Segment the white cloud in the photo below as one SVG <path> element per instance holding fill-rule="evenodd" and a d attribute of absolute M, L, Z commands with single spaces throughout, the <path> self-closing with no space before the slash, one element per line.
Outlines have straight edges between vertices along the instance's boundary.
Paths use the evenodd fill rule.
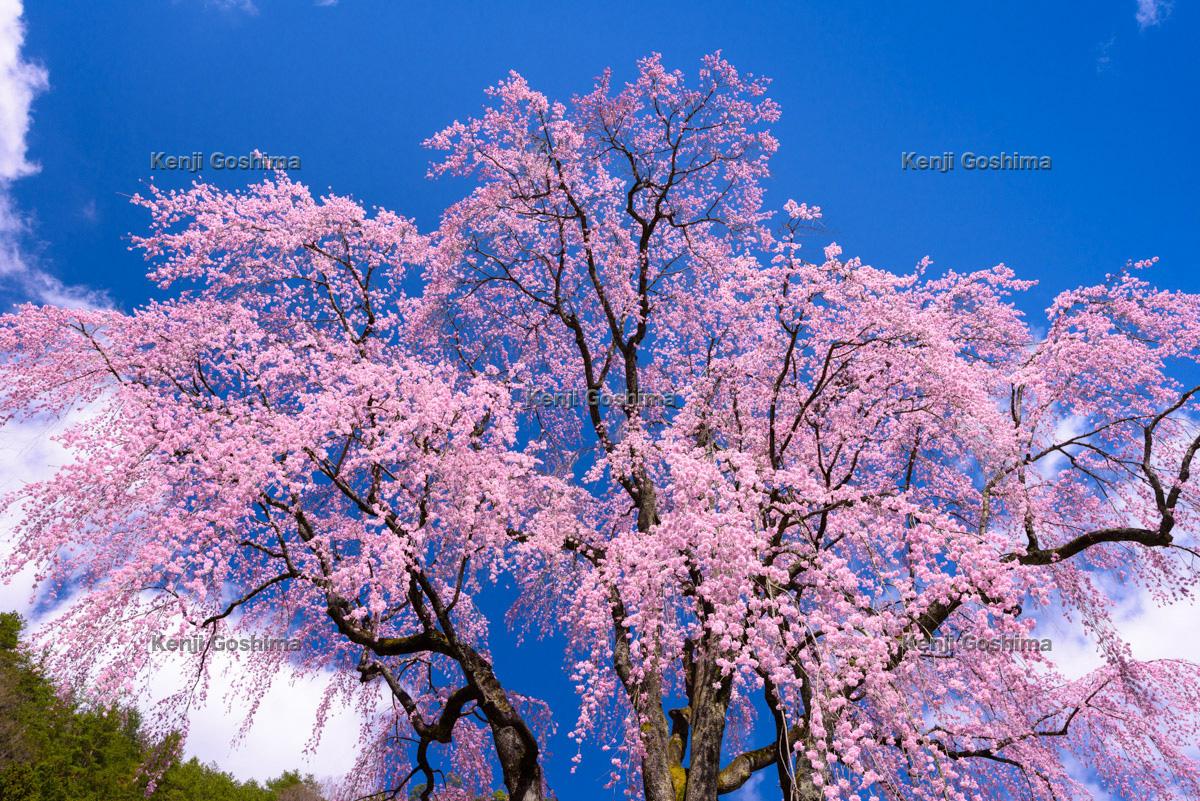
<path fill-rule="evenodd" d="M 44 68 L 24 61 L 21 52 L 24 39 L 24 28 L 21 19 L 23 9 L 20 0 L 0 0 L 0 181 L 10 181 L 36 172 L 39 167 L 27 160 L 26 138 L 30 124 L 30 107 L 35 96 L 48 87 L 48 75 Z"/>
<path fill-rule="evenodd" d="M 311 773 L 319 779 L 340 779 L 354 763 L 358 752 L 359 720 L 355 711 L 344 707 L 332 710 L 323 728 L 320 742 L 314 752 L 306 754 L 306 748 L 317 719 L 317 707 L 331 679 L 330 675 L 298 677 L 286 667 L 277 675 L 262 701 L 253 724 L 247 733 L 235 742 L 244 710 L 235 708 L 245 697 L 236 664 L 229 662 L 214 667 L 205 703 L 190 709 L 185 755 L 210 763 L 244 781 L 252 779 L 262 782 L 289 770 Z M 161 664 L 155 671 L 150 694 L 138 700 L 144 714 L 151 714 L 156 703 L 190 684 L 195 676 L 189 676 L 175 654 L 162 654 Z"/>
<path fill-rule="evenodd" d="M 1130 647 L 1133 657 L 1139 660 L 1178 659 L 1200 664 L 1200 638 L 1188 636 L 1195 628 L 1200 606 L 1195 599 L 1186 599 L 1165 605 L 1157 603 L 1146 588 L 1139 587 L 1132 593 L 1122 593 L 1119 584 L 1112 582 L 1104 587 L 1105 592 L 1116 598 L 1112 617 L 1115 630 Z M 1077 615 L 1069 622 L 1060 607 L 1053 607 L 1038 614 L 1037 637 L 1049 637 L 1054 645 L 1050 657 L 1066 677 L 1073 679 L 1081 677 L 1102 666 L 1104 662 L 1094 638 L 1085 633 Z"/>
<path fill-rule="evenodd" d="M 1173 4 L 1168 0 L 1137 0 L 1136 20 L 1142 30 L 1159 25 L 1169 16 Z"/>
<path fill-rule="evenodd" d="M 83 307 L 111 305 L 104 294 L 84 287 L 68 286 L 56 277 L 30 262 L 24 255 L 23 243 L 29 232 L 28 220 L 15 205 L 11 192 L 12 182 L 37 172 L 40 166 L 28 159 L 27 137 L 31 122 L 31 105 L 36 96 L 48 88 L 48 73 L 42 66 L 26 61 L 21 53 L 24 42 L 23 7 L 20 0 L 0 0 L 0 282 L 21 300 L 31 300 L 39 303 Z"/>
<path fill-rule="evenodd" d="M 1088 419 L 1077 415 L 1065 415 L 1056 420 L 1052 439 L 1055 444 L 1069 441 L 1085 433 L 1088 429 Z M 1068 457 L 1063 451 L 1054 451 L 1036 462 L 1034 469 L 1045 479 L 1050 479 L 1070 463 Z M 1064 450 L 1068 453 L 1074 454 L 1080 450 L 1079 446 L 1067 446 Z"/>
<path fill-rule="evenodd" d="M 51 435 L 69 424 L 69 420 L 53 422 L 13 422 L 0 427 L 0 496 L 15 491 L 25 484 L 49 478 L 57 469 L 68 461 L 68 453 L 61 445 L 51 439 Z M 0 611 L 17 611 L 28 618 L 33 608 L 34 568 L 28 567 L 8 582 L 0 581 Z M 6 559 L 13 550 L 12 529 L 16 521 L 14 511 L 0 517 L 0 564 Z"/>
<path fill-rule="evenodd" d="M 1168 605 L 1158 605 L 1147 592 L 1143 591 L 1123 602 L 1117 609 L 1116 620 L 1117 629 L 1129 643 L 1135 657 L 1142 660 L 1169 659 L 1181 659 L 1200 664 L 1200 638 L 1188 635 L 1195 631 L 1197 619 L 1200 615 L 1200 608 L 1194 600 L 1184 600 Z"/>

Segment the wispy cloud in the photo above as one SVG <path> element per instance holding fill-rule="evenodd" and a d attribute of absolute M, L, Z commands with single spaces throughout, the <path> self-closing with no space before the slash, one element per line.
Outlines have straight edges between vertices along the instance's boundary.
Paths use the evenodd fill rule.
<path fill-rule="evenodd" d="M 43 304 L 77 308 L 108 308 L 112 303 L 106 292 L 81 285 L 67 284 L 51 273 L 39 267 L 27 253 L 26 243 L 30 238 L 30 227 L 27 219 L 16 207 L 8 184 L 0 180 L 0 290 L 2 295 L 19 302 L 30 301 Z M 0 303 L 0 311 L 4 310 Z"/>
<path fill-rule="evenodd" d="M 1159 25 L 1169 16 L 1173 5 L 1171 0 L 1137 0 L 1136 20 L 1142 30 Z"/>
<path fill-rule="evenodd" d="M 22 19 L 23 7 L 20 0 L 0 0 L 0 284 L 7 295 L 14 295 L 17 299 L 49 304 L 76 306 L 92 306 L 109 305 L 104 293 L 84 287 L 70 286 L 30 261 L 25 244 L 30 233 L 28 218 L 17 206 L 12 195 L 12 186 L 15 181 L 38 172 L 40 166 L 28 158 L 27 138 L 31 123 L 31 107 L 35 97 L 49 87 L 48 74 L 44 67 L 25 60 L 22 53 L 25 31 Z"/>
<path fill-rule="evenodd" d="M 1096 57 L 1096 69 L 1097 73 L 1101 74 L 1109 72 L 1113 70 L 1113 51 L 1116 41 L 1116 36 L 1114 35 L 1108 39 L 1100 43 L 1095 47 Z"/>
<path fill-rule="evenodd" d="M 257 16 L 259 12 L 257 5 L 251 0 L 204 0 L 205 5 L 223 11 L 239 12 Z"/>

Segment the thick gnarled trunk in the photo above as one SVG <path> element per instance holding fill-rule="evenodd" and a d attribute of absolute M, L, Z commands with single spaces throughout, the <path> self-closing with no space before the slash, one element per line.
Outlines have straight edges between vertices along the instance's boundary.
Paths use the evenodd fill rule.
<path fill-rule="evenodd" d="M 719 778 L 721 771 L 721 753 L 731 692 L 731 678 L 723 675 L 716 661 L 716 652 L 709 651 L 692 665 L 692 677 L 689 683 L 691 706 L 691 744 L 684 801 L 715 801 L 719 792 Z"/>
<path fill-rule="evenodd" d="M 515 709 L 488 661 L 472 649 L 464 648 L 460 663 L 469 682 L 477 689 L 480 698 L 479 706 L 487 720 L 492 734 L 505 785 L 510 801 L 544 801 L 545 786 L 538 745 L 535 737 L 519 712 Z"/>
<path fill-rule="evenodd" d="M 498 758 L 500 762 L 505 785 L 510 801 L 544 801 L 544 782 L 536 745 L 528 735 L 528 730 L 522 725 L 498 724 L 492 723 L 491 728 Z"/>

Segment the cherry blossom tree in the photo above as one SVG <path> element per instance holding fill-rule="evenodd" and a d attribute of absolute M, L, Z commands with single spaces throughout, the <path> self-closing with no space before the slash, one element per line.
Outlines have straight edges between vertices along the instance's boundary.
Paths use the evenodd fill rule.
<path fill-rule="evenodd" d="M 105 694 L 132 690 L 132 678 L 154 668 L 148 643 L 164 632 L 184 642 L 202 632 L 205 647 L 183 653 L 204 691 L 216 648 L 235 620 L 240 630 L 303 641 L 299 654 L 277 649 L 243 653 L 245 700 L 252 715 L 285 660 L 293 656 L 302 675 L 333 667 L 338 673 L 321 707 L 320 723 L 334 702 L 357 704 L 367 720 L 354 791 L 421 782 L 433 792 L 436 765 L 427 750 L 454 737 L 449 769 L 472 780 L 460 792 L 487 791 L 492 783 L 482 733 L 489 730 L 512 797 L 540 798 L 541 776 L 527 702 L 499 686 L 486 651 L 486 620 L 473 603 L 479 575 L 508 571 L 508 530 L 531 525 L 540 481 L 531 458 L 516 451 L 513 403 L 496 384 L 461 373 L 424 347 L 406 326 L 414 305 L 401 288 L 408 271 L 426 259 L 427 241 L 404 219 L 382 211 L 371 217 L 345 198 L 316 199 L 283 177 L 236 196 L 205 187 L 138 198 L 152 213 L 153 234 L 135 243 L 162 264 L 151 275 L 164 286 L 188 284 L 173 301 L 150 304 L 133 314 L 28 308 L 5 322 L 5 409 L 43 415 L 90 409 L 64 438 L 77 459 L 50 481 L 24 488 L 19 562 L 37 562 L 53 583 L 87 588 L 88 596 L 56 626 L 67 645 L 54 664 L 58 674 Z M 385 683 L 394 704 L 381 713 L 368 686 Z M 103 647 L 118 633 L 127 646 L 115 657 Z M 409 750 L 412 760 L 398 765 L 391 755 Z M 171 699 L 184 710 L 193 692 Z"/>
<path fill-rule="evenodd" d="M 546 734 L 562 723 L 580 743 L 612 753 L 612 781 L 647 801 L 714 800 L 767 771 L 785 799 L 1087 799 L 1086 773 L 1120 798 L 1200 798 L 1200 665 L 1136 659 L 1113 622 L 1118 587 L 1141 589 L 1162 602 L 1191 596 L 1198 581 L 1194 533 L 1200 297 L 1156 289 L 1142 277 L 1153 261 L 1131 262 L 1100 285 L 1061 293 L 1037 324 L 1026 322 L 1015 299 L 1031 286 L 1003 265 L 973 273 L 935 273 L 927 260 L 905 275 L 869 267 L 832 244 L 810 259 L 803 246 L 819 232 L 820 208 L 790 201 L 776 214 L 763 203 L 777 110 L 763 79 L 741 74 L 718 54 L 705 58 L 694 81 L 648 57 L 624 87 L 603 74 L 589 95 L 554 103 L 512 73 L 479 118 L 451 125 L 427 143 L 442 154 L 431 172 L 466 177 L 472 189 L 425 235 L 410 220 L 336 196 L 316 198 L 282 173 L 236 193 L 205 184 L 135 197 L 152 215 L 149 234 L 134 239 L 170 298 L 127 313 L 26 307 L 0 322 L 3 419 L 75 414 L 64 440 L 76 459 L 51 480 L 26 486 L 4 502 L 23 513 L 9 574 L 34 563 L 46 587 L 87 595 L 56 623 L 55 676 L 105 696 L 129 692 L 153 664 L 147 649 L 111 647 L 162 633 L 289 632 L 305 649 L 242 654 L 249 715 L 285 660 L 299 671 L 334 676 L 322 708 L 354 703 L 365 723 L 347 794 L 421 786 L 424 797 L 472 798 L 499 780 L 518 801 L 549 797 L 543 771 Z M 504 685 L 488 641 L 506 635 L 479 595 L 501 576 L 516 587 L 511 625 L 560 633 L 578 708 L 555 710 Z M 1062 616 L 1099 645 L 1102 667 L 1070 676 L 1039 646 L 1038 617 Z M 206 689 L 213 653 L 204 647 L 186 656 L 198 683 L 166 705 L 179 715 Z"/>

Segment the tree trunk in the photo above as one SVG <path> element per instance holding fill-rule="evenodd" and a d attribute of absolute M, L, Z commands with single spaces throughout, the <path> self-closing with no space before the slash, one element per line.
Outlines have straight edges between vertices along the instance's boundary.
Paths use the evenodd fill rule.
<path fill-rule="evenodd" d="M 722 746 L 732 686 L 731 678 L 722 674 L 715 658 L 715 649 L 706 649 L 692 665 L 691 696 L 691 744 L 684 801 L 716 801 L 718 794 L 718 781 L 721 768 Z"/>
<path fill-rule="evenodd" d="M 459 661 L 468 681 L 479 691 L 479 706 L 489 723 L 508 796 L 513 801 L 543 801 L 545 786 L 537 741 L 518 711 L 513 706 L 487 660 L 470 648 L 461 647 L 462 655 Z"/>
<path fill-rule="evenodd" d="M 511 801 L 544 801 L 544 779 L 539 761 L 536 743 L 530 744 L 533 738 L 528 736 L 528 731 L 523 724 L 519 726 L 492 723 L 491 727 L 498 757 L 501 764 L 504 782 Z"/>
<path fill-rule="evenodd" d="M 670 735 L 661 704 L 662 693 L 660 680 L 656 676 L 648 678 L 641 684 L 635 710 L 642 719 L 640 725 L 641 741 L 644 752 L 641 767 L 643 789 L 646 801 L 679 801 L 682 775 L 673 775 L 674 762 L 670 744 Z"/>

